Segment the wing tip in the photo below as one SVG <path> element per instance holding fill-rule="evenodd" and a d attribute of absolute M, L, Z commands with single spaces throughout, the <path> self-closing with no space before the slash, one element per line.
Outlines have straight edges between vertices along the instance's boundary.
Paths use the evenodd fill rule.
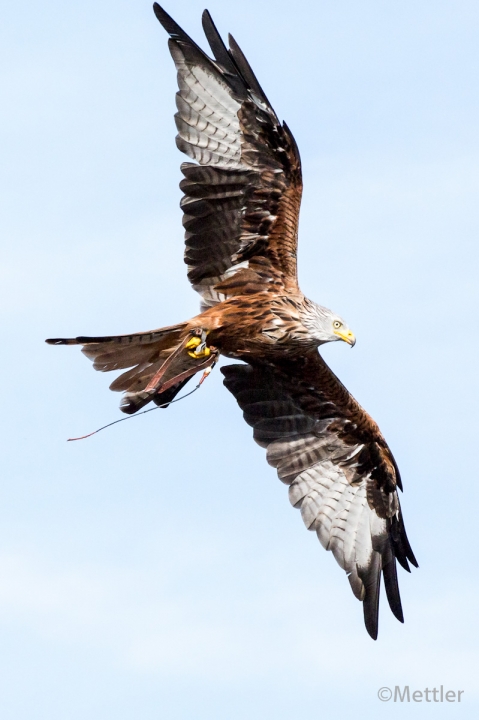
<path fill-rule="evenodd" d="M 420 567 L 413 552 L 407 535 L 401 509 L 399 506 L 399 516 L 391 519 L 389 530 L 389 537 L 393 553 L 399 563 L 407 572 L 411 572 L 408 561 L 416 568 Z"/>
<path fill-rule="evenodd" d="M 204 54 L 192 39 L 181 27 L 158 3 L 154 2 L 153 5 L 153 10 L 157 19 L 169 35 L 172 41 L 176 44 L 177 40 L 198 49 L 203 56 Z"/>
<path fill-rule="evenodd" d="M 381 555 L 377 552 L 373 552 L 370 563 L 365 571 L 358 574 L 363 581 L 365 593 L 363 601 L 363 605 L 364 621 L 367 632 L 374 641 L 378 636 L 378 625 L 379 609 L 380 589 L 382 570 L 382 560 Z"/>
<path fill-rule="evenodd" d="M 377 640 L 378 636 L 379 597 L 379 588 L 372 598 L 367 595 L 363 602 L 364 624 L 369 635 L 373 640 Z"/>
<path fill-rule="evenodd" d="M 170 34 L 176 30 L 177 25 L 171 16 L 156 2 L 154 2 L 152 8 L 153 6 L 153 11 L 156 17 L 165 29 Z"/>
<path fill-rule="evenodd" d="M 389 561 L 383 565 L 383 576 L 387 599 L 391 611 L 399 622 L 404 623 L 404 617 L 400 595 L 397 574 L 397 567 L 395 558 L 392 556 Z"/>

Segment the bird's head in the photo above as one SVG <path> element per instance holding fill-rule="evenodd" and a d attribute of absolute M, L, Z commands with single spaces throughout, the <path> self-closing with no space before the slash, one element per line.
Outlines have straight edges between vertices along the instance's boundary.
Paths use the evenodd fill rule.
<path fill-rule="evenodd" d="M 353 347 L 356 343 L 356 339 L 354 333 L 350 329 L 346 323 L 339 317 L 332 314 L 331 322 L 333 338 L 332 336 L 331 341 L 342 340 L 348 344 Z"/>
<path fill-rule="evenodd" d="M 318 305 L 315 303 L 311 303 L 312 307 L 312 312 L 308 313 L 308 319 L 305 323 L 314 334 L 314 338 L 317 340 L 319 345 L 330 342 L 341 340 L 347 343 L 351 346 L 355 345 L 356 339 L 353 333 L 343 319 L 335 313 L 328 309 Z"/>

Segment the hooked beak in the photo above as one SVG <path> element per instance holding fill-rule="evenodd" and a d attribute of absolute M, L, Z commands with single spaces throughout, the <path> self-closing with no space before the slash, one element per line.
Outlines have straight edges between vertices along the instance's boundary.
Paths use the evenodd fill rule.
<path fill-rule="evenodd" d="M 356 344 L 356 340 L 355 336 L 351 330 L 343 330 L 345 331 L 337 330 L 339 331 L 334 331 L 334 332 L 338 337 L 339 338 L 347 343 L 352 347 Z"/>

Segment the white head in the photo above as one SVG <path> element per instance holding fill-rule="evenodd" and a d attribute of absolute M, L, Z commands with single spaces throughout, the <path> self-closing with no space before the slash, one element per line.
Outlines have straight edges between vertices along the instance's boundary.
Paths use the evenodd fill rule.
<path fill-rule="evenodd" d="M 332 311 L 309 300 L 308 305 L 308 314 L 303 320 L 304 325 L 310 330 L 319 345 L 329 342 L 341 340 L 352 346 L 356 344 L 356 339 L 353 333 L 343 319 Z"/>

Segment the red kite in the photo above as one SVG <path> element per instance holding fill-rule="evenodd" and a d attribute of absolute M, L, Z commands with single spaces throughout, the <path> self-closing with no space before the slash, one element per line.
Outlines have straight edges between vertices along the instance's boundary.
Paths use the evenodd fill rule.
<path fill-rule="evenodd" d="M 403 622 L 395 561 L 409 571 L 409 563 L 418 566 L 406 535 L 396 488 L 402 488 L 397 464 L 375 421 L 365 412 L 329 368 L 317 350 L 321 344 L 341 340 L 353 346 L 356 338 L 341 317 L 305 297 L 298 286 L 296 261 L 299 211 L 302 191 L 301 161 L 296 143 L 286 123 L 281 124 L 239 46 L 230 35 L 227 49 L 207 11 L 203 15 L 203 28 L 215 59 L 210 59 L 156 2 L 154 14 L 170 35 L 169 46 L 178 74 L 177 113 L 177 146 L 194 161 L 182 164 L 182 207 L 189 281 L 202 297 L 201 314 L 177 325 L 132 335 L 46 340 L 52 344 L 80 344 L 98 371 L 127 370 L 114 380 L 110 389 L 124 392 L 121 409 L 132 414 L 151 401 L 161 407 L 169 403 L 192 376 L 212 365 L 220 354 L 244 362 L 223 367 L 224 383 L 237 400 L 258 444 L 267 449 L 267 462 L 276 468 L 280 479 L 288 486 L 291 503 L 300 510 L 304 521 L 346 572 L 354 595 L 363 602 L 365 625 L 370 636 L 377 638 L 380 579 L 383 574 L 389 606 L 397 619 Z"/>

